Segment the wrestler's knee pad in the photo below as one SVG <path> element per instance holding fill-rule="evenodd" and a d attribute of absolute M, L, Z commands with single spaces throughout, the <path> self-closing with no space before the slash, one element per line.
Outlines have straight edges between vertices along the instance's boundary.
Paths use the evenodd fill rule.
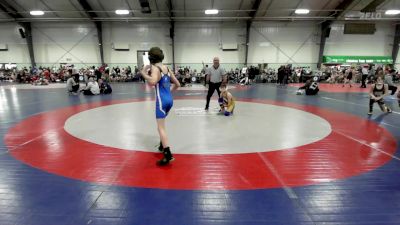
<path fill-rule="evenodd" d="M 233 113 L 226 111 L 225 111 L 224 114 L 225 116 L 229 116 Z"/>

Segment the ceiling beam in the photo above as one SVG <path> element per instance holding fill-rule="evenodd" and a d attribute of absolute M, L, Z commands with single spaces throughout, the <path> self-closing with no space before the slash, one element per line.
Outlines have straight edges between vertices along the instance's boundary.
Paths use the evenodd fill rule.
<path fill-rule="evenodd" d="M 110 17 L 110 15 L 108 11 L 108 9 L 107 11 L 103 5 L 100 0 L 97 0 L 97 2 L 100 7 L 102 11 L 104 11 L 107 16 Z"/>
<path fill-rule="evenodd" d="M 302 4 L 303 0 L 300 0 L 296 6 L 295 9 L 298 9 L 301 4 Z M 290 14 L 290 16 L 293 16 L 295 13 L 295 11 L 292 11 Z"/>
<path fill-rule="evenodd" d="M 377 7 L 377 10 L 379 7 L 379 10 L 384 9 L 385 9 L 385 5 L 386 6 L 393 1 L 390 0 L 385 1 L 383 4 L 382 4 Z"/>
<path fill-rule="evenodd" d="M 74 0 L 68 0 L 72 6 L 77 10 L 75 11 L 78 11 L 81 16 L 84 17 L 85 15 L 86 14 L 82 13 L 81 9 L 78 8 L 75 4 L 76 4 Z"/>
<path fill-rule="evenodd" d="M 167 4 L 169 16 L 172 17 L 170 18 L 174 17 L 174 12 L 173 7 L 172 0 L 168 0 Z"/>
<path fill-rule="evenodd" d="M 259 8 L 262 1 L 263 0 L 255 0 L 253 3 L 252 8 L 250 9 L 252 9 L 249 13 L 250 20 L 249 18 L 246 23 L 246 33 L 245 50 L 245 58 L 244 63 L 247 67 L 248 55 L 249 46 L 250 34 L 250 28 Z"/>
<path fill-rule="evenodd" d="M 21 11 L 21 10 L 25 12 L 30 10 L 27 10 L 20 4 L 16 1 L 15 0 L 8 0 L 7 2 L 14 6 L 14 8 L 18 9 L 17 12 L 18 10 Z M 11 1 L 11 3 L 9 2 Z"/>
<path fill-rule="evenodd" d="M 360 11 L 362 12 L 376 12 L 376 8 L 385 2 L 387 0 L 374 0 L 371 2 L 365 7 Z"/>
<path fill-rule="evenodd" d="M 77 0 L 81 6 L 85 11 L 85 12 L 90 19 L 91 17 L 91 19 L 95 17 L 99 17 L 98 16 L 95 12 L 93 12 L 94 10 L 93 9 L 87 1 L 88 0 Z"/>
<path fill-rule="evenodd" d="M 161 13 L 160 13 L 158 5 L 157 0 L 154 0 L 155 5 L 156 9 L 157 13 L 158 11 L 158 16 L 161 17 Z"/>
<path fill-rule="evenodd" d="M 315 15 L 319 16 L 321 15 L 321 13 L 325 11 L 327 6 L 330 4 L 330 0 L 326 1 L 326 2 L 321 9 L 321 11 L 320 11 Z"/>
<path fill-rule="evenodd" d="M 338 18 L 344 15 L 344 14 L 349 8 L 356 0 L 342 0 L 342 2 L 336 7 L 334 11 L 333 10 L 331 16 L 335 16 L 335 18 Z"/>
<path fill-rule="evenodd" d="M 57 18 L 59 17 L 52 18 L 48 17 L 38 18 L 29 17 L 31 18 L 20 18 L 16 19 L 12 18 L 0 18 L 0 23 L 19 22 L 88 22 L 92 21 L 111 22 L 119 22 L 134 21 L 149 22 L 160 21 L 169 22 L 172 20 L 176 22 L 178 21 L 191 22 L 223 22 L 230 22 L 247 21 L 252 18 L 248 16 L 235 17 L 237 16 L 216 17 L 208 16 L 192 16 L 188 17 L 178 16 L 171 17 L 168 15 L 167 16 L 157 17 L 140 16 L 130 17 L 99 17 L 91 19 L 87 17 L 65 17 Z M 373 18 L 363 21 L 357 18 L 345 18 L 347 19 L 340 18 L 336 19 L 335 17 L 329 16 L 307 17 L 300 17 L 292 16 L 294 17 L 285 16 L 281 17 L 277 16 L 273 16 L 269 17 L 254 17 L 252 21 L 280 21 L 284 22 L 293 21 L 313 21 L 319 24 L 323 21 L 328 22 L 328 21 L 357 22 L 369 22 L 367 23 L 376 22 L 389 22 L 396 23 L 400 22 L 400 17 L 380 18 Z M 164 12 L 168 14 L 169 11 Z"/>
<path fill-rule="evenodd" d="M 243 1 L 245 0 L 241 0 L 239 4 L 238 11 L 236 15 L 238 17 L 243 4 Z"/>
<path fill-rule="evenodd" d="M 263 0 L 254 0 L 254 2 L 252 6 L 252 10 L 249 12 L 249 16 L 253 18 L 254 18 L 260 5 L 262 1 Z"/>
<path fill-rule="evenodd" d="M 317 66 L 319 68 L 321 68 L 326 41 L 326 38 L 329 37 L 330 33 L 330 27 L 334 20 L 328 20 L 321 23 L 321 30 L 319 54 Z M 342 16 L 355 0 L 344 0 L 340 3 L 339 3 L 335 10 L 330 13 L 335 19 L 337 19 Z"/>
<path fill-rule="evenodd" d="M 268 4 L 266 8 L 263 16 L 265 17 L 267 15 L 268 11 L 272 4 L 273 4 L 274 0 L 271 0 Z"/>
<path fill-rule="evenodd" d="M 6 1 L 4 0 L 0 0 L 0 9 L 4 11 L 9 16 L 15 19 L 19 19 L 24 18 L 15 8 Z"/>
<path fill-rule="evenodd" d="M 133 12 L 133 11 L 131 6 L 128 0 L 125 0 L 125 2 L 129 9 L 132 14 Z"/>
<path fill-rule="evenodd" d="M 55 16 L 60 17 L 55 11 L 54 13 L 54 11 L 47 3 L 42 0 L 38 0 L 48 9 L 50 10 L 48 11 L 51 11 Z"/>
<path fill-rule="evenodd" d="M 102 28 L 102 22 L 100 21 L 93 21 L 96 27 L 98 39 L 98 43 L 100 55 L 100 59 L 102 64 L 104 64 L 104 52 L 103 47 Z M 88 17 L 92 20 L 98 16 L 93 10 L 93 9 L 87 1 L 88 0 L 78 0 L 79 3 L 84 10 Z"/>
<path fill-rule="evenodd" d="M 139 0 L 139 1 L 141 8 L 141 12 L 145 14 L 150 14 L 151 12 L 150 4 L 148 0 Z"/>

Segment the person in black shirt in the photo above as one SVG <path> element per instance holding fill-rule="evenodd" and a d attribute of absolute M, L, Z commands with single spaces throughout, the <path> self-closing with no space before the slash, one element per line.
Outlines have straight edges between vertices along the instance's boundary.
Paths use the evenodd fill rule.
<path fill-rule="evenodd" d="M 389 93 L 388 86 L 387 84 L 384 84 L 383 77 L 383 72 L 380 72 L 377 77 L 376 82 L 376 83 L 371 86 L 370 93 L 369 110 L 368 115 L 372 115 L 373 109 L 373 105 L 376 101 L 383 112 L 391 113 L 393 111 L 387 106 L 386 106 L 383 98 Z"/>
<path fill-rule="evenodd" d="M 306 81 L 305 85 L 299 88 L 297 92 L 298 95 L 300 95 L 304 92 L 301 90 L 304 90 L 305 94 L 308 95 L 317 95 L 319 91 L 318 82 L 317 84 L 318 78 L 319 77 L 315 77 L 314 76 L 313 81 L 310 79 Z"/>
<path fill-rule="evenodd" d="M 209 75 L 207 75 L 209 67 L 208 69 L 208 65 L 205 65 L 205 68 L 203 68 L 202 72 L 204 75 L 204 86 L 208 85 L 207 84 L 207 76 Z"/>
<path fill-rule="evenodd" d="M 348 83 L 349 83 L 350 87 L 352 87 L 351 83 L 352 84 L 353 73 L 352 69 L 349 69 L 347 73 L 347 75 L 343 84 L 343 87 L 345 87 L 345 84 Z"/>
<path fill-rule="evenodd" d="M 278 70 L 278 79 L 277 83 L 280 85 L 281 85 L 285 84 L 282 82 L 284 82 L 285 70 L 284 66 L 281 66 Z"/>
<path fill-rule="evenodd" d="M 100 78 L 101 80 L 102 74 L 99 70 L 100 69 L 96 69 L 94 73 L 95 73 L 96 81 L 99 81 Z"/>

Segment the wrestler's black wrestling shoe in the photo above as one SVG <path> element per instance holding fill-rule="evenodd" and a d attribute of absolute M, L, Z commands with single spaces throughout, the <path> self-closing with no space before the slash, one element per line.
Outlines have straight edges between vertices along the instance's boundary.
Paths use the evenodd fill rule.
<path fill-rule="evenodd" d="M 162 166 L 168 165 L 170 162 L 174 161 L 174 157 L 173 157 L 169 147 L 165 148 L 163 150 L 164 157 L 161 160 L 157 161 L 157 165 Z"/>

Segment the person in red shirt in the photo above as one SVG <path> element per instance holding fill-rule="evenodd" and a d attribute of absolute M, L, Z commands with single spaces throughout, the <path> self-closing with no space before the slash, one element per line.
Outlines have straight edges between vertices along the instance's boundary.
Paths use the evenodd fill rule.
<path fill-rule="evenodd" d="M 50 80 L 50 74 L 49 70 L 45 69 L 43 73 L 43 74 L 45 78 L 45 79 Z"/>

